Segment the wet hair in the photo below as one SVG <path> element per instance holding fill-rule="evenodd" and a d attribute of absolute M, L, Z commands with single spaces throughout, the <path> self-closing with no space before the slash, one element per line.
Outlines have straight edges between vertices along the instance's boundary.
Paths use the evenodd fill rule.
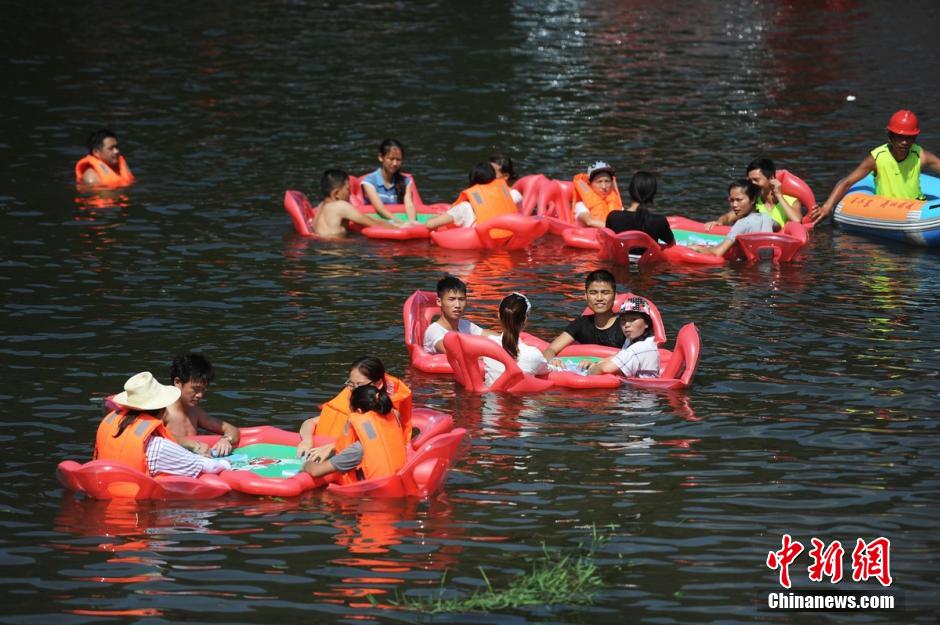
<path fill-rule="evenodd" d="M 204 355 L 197 353 L 186 353 L 175 356 L 170 368 L 170 381 L 172 385 L 178 377 L 183 384 L 192 381 L 204 382 L 209 385 L 214 379 L 214 368 L 208 359 Z"/>
<path fill-rule="evenodd" d="M 499 310 L 499 318 L 503 330 L 502 337 L 502 345 L 505 350 L 515 360 L 518 356 L 518 349 L 519 335 L 523 327 L 528 314 L 528 302 L 521 294 L 513 293 L 504 298 L 500 303 Z"/>
<path fill-rule="evenodd" d="M 598 269 L 587 274 L 585 280 L 585 290 L 587 290 L 592 282 L 596 282 L 609 283 L 616 292 L 616 280 L 612 273 L 604 269 Z"/>
<path fill-rule="evenodd" d="M 760 194 L 760 188 L 756 185 L 746 179 L 739 179 L 730 183 L 728 187 L 729 194 L 733 188 L 742 188 L 752 203 L 755 203 Z"/>
<path fill-rule="evenodd" d="M 765 158 L 759 158 L 750 162 L 747 167 L 745 172 L 745 176 L 751 171 L 756 170 L 760 170 L 765 177 L 772 180 L 775 176 L 776 172 L 775 164 L 772 160 Z"/>
<path fill-rule="evenodd" d="M 387 415 L 393 410 L 393 404 L 391 399 L 385 390 L 377 388 L 371 385 L 363 385 L 352 390 L 350 397 L 350 406 L 353 411 L 358 411 L 363 413 L 373 411 L 382 415 Z"/>
<path fill-rule="evenodd" d="M 447 275 L 438 281 L 436 287 L 437 297 L 443 297 L 448 291 L 455 291 L 464 295 L 467 293 L 467 285 L 461 280 L 454 276 Z"/>
<path fill-rule="evenodd" d="M 478 184 L 486 184 L 493 181 L 496 177 L 494 169 L 489 162 L 479 162 L 471 170 L 469 174 L 469 187 Z"/>
<path fill-rule="evenodd" d="M 372 356 L 366 356 L 356 359 L 350 366 L 349 371 L 356 370 L 369 379 L 372 384 L 382 381 L 384 387 L 384 382 L 386 371 L 383 363 L 379 358 Z"/>
<path fill-rule="evenodd" d="M 112 138 L 117 139 L 116 134 L 111 130 L 107 128 L 101 128 L 90 133 L 87 139 L 87 145 L 89 154 L 92 154 L 96 149 L 101 149 L 106 138 Z"/>
<path fill-rule="evenodd" d="M 397 199 L 399 204 L 404 203 L 404 199 L 407 182 L 405 177 L 400 171 L 393 173 L 391 181 L 394 187 Z M 400 149 L 403 159 L 405 152 L 402 143 L 395 139 L 391 138 L 387 138 L 380 143 L 378 150 L 379 156 L 385 156 L 394 148 Z"/>
<path fill-rule="evenodd" d="M 334 190 L 342 187 L 348 181 L 348 175 L 345 171 L 338 169 L 328 169 L 321 175 L 321 191 L 324 197 L 329 197 Z"/>
<path fill-rule="evenodd" d="M 498 171 L 504 174 L 507 174 L 510 180 L 514 180 L 516 176 L 513 161 L 509 156 L 502 154 L 489 156 L 489 162 L 497 167 Z"/>

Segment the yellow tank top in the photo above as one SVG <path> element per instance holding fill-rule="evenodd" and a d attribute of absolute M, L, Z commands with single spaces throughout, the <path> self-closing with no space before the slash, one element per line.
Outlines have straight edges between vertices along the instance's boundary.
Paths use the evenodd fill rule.
<path fill-rule="evenodd" d="M 913 144 L 908 155 L 903 161 L 899 162 L 891 155 L 889 144 L 885 144 L 870 151 L 876 163 L 875 180 L 875 195 L 898 199 L 924 200 L 920 185 L 921 159 L 922 149 L 918 144 Z"/>

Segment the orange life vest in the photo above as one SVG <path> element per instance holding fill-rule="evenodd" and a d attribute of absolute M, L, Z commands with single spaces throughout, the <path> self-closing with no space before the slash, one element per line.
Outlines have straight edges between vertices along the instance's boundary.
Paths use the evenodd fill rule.
<path fill-rule="evenodd" d="M 495 179 L 489 183 L 474 185 L 462 191 L 454 204 L 465 201 L 470 203 L 475 215 L 477 225 L 481 225 L 494 218 L 502 215 L 518 213 L 518 209 L 512 198 L 509 187 L 503 179 Z M 490 236 L 495 239 L 508 237 L 512 235 L 511 231 L 497 229 L 490 232 Z"/>
<path fill-rule="evenodd" d="M 314 431 L 314 436 L 329 436 L 338 440 L 345 430 L 345 426 L 351 414 L 350 399 L 351 391 L 350 387 L 345 387 L 338 395 L 321 406 L 321 412 Z M 406 444 L 410 443 L 412 436 L 412 393 L 409 387 L 400 380 L 390 375 L 386 375 L 385 384 L 394 408 L 398 411 L 398 419 L 401 424 L 402 439 Z"/>
<path fill-rule="evenodd" d="M 128 166 L 123 156 L 119 156 L 119 165 L 117 173 L 108 165 L 90 153 L 76 163 L 75 168 L 76 183 L 81 183 L 86 169 L 93 168 L 99 179 L 98 185 L 108 187 L 120 187 L 127 186 L 133 183 L 135 179 Z"/>
<path fill-rule="evenodd" d="M 392 413 L 383 416 L 373 411 L 366 413 L 354 413 L 349 416 L 347 432 L 337 440 L 335 452 L 339 453 L 357 441 L 361 443 L 363 453 L 362 460 L 356 471 L 350 471 L 344 474 L 341 481 L 346 483 L 360 479 L 368 480 L 391 476 L 404 466 L 407 459 L 406 449 L 401 438 L 401 427 Z"/>
<path fill-rule="evenodd" d="M 115 437 L 118 431 L 118 427 L 128 410 L 114 410 L 104 417 L 98 428 L 93 458 L 99 460 L 119 461 L 145 474 L 149 474 L 145 453 L 146 441 L 153 435 L 162 436 L 172 441 L 173 437 L 165 427 L 162 420 L 141 412 L 136 419 L 124 429 L 120 436 Z"/>
<path fill-rule="evenodd" d="M 621 210 L 624 206 L 616 182 L 616 178 L 612 178 L 612 189 L 603 199 L 591 186 L 586 173 L 579 173 L 573 178 L 572 201 L 572 212 L 574 212 L 574 206 L 579 201 L 583 202 L 590 212 L 591 216 L 602 221 L 606 221 L 607 215 L 614 210 Z"/>

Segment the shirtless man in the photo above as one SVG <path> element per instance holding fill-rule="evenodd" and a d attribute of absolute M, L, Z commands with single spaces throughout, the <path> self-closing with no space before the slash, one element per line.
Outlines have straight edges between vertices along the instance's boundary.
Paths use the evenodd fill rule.
<path fill-rule="evenodd" d="M 199 405 L 214 377 L 214 370 L 207 358 L 197 353 L 188 353 L 176 357 L 171 366 L 171 381 L 181 392 L 180 398 L 166 408 L 164 423 L 179 445 L 198 454 L 206 456 L 212 455 L 220 457 L 229 455 L 240 440 L 240 433 L 238 428 L 226 422 L 208 415 Z M 194 439 L 198 432 L 198 428 L 222 435 L 218 442 L 211 448 L 206 444 Z"/>
<path fill-rule="evenodd" d="M 404 224 L 395 220 L 389 222 L 366 215 L 357 210 L 348 200 L 350 196 L 350 192 L 348 176 L 344 171 L 336 169 L 330 169 L 325 171 L 321 178 L 321 189 L 325 199 L 318 205 L 316 215 L 311 224 L 311 228 L 318 237 L 325 238 L 345 238 L 348 233 L 346 222 L 352 222 L 363 226 L 398 227 Z"/>

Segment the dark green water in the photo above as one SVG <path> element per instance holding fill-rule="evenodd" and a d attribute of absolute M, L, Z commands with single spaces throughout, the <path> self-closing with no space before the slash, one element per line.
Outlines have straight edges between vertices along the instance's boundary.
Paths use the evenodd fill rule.
<path fill-rule="evenodd" d="M 935 622 L 937 610 L 940 320 L 936 253 L 861 239 L 821 226 L 797 263 L 615 273 L 622 284 L 656 301 L 670 337 L 690 320 L 702 331 L 703 357 L 691 392 L 667 395 L 639 390 L 517 397 L 473 395 L 410 369 L 402 340 L 401 306 L 408 295 L 450 271 L 471 284 L 472 318 L 492 326 L 498 300 L 512 289 L 526 292 L 534 304 L 529 331 L 549 339 L 580 309 L 581 276 L 599 265 L 594 256 L 547 238 L 529 252 L 510 255 L 456 254 L 416 243 L 320 244 L 295 237 L 280 203 L 286 187 L 315 193 L 320 171 L 336 164 L 358 174 L 375 168 L 374 149 L 385 136 L 399 137 L 426 201 L 451 201 L 474 163 L 497 151 L 509 152 L 522 172 L 567 178 L 600 157 L 624 174 L 644 167 L 660 174 L 659 211 L 704 219 L 724 211 L 724 188 L 755 156 L 766 155 L 803 177 L 821 197 L 882 138 L 892 111 L 908 107 L 920 114 L 923 146 L 940 151 L 935 37 L 940 8 L 931 2 L 886 4 L 845 1 L 822 3 L 376 3 L 34 4 L 4 4 L 0 215 L 3 299 L 0 560 L 1 624 L 167 623 L 414 622 L 415 615 L 385 609 L 393 595 L 445 588 L 464 593 L 480 586 L 479 566 L 498 584 L 525 569 L 524 558 L 547 548 L 573 549 L 597 528 L 609 539 L 598 551 L 604 587 L 591 606 L 438 616 L 433 623 L 568 623 Z M 429 502 L 344 501 L 317 493 L 292 501 L 241 498 L 153 505 L 78 501 L 62 490 L 53 473 L 59 459 L 88 459 L 103 397 L 140 369 L 165 376 L 174 352 L 205 350 L 219 371 L 205 408 L 230 422 L 294 428 L 340 388 L 352 358 L 374 352 L 413 386 L 417 402 L 448 412 L 472 434 L 472 445 L 439 497 Z M 850 582 L 854 539 L 890 538 L 893 587 L 905 605 L 891 612 L 781 612 L 766 609 L 766 594 L 781 589 L 764 560 L 786 532 L 802 542 L 842 540 L 846 578 L 838 584 L 808 582 L 806 552 L 789 568 L 796 589 L 881 590 L 877 581 Z M 114 127 L 139 183 L 103 203 L 75 196 L 71 170 L 90 128 Z"/>

